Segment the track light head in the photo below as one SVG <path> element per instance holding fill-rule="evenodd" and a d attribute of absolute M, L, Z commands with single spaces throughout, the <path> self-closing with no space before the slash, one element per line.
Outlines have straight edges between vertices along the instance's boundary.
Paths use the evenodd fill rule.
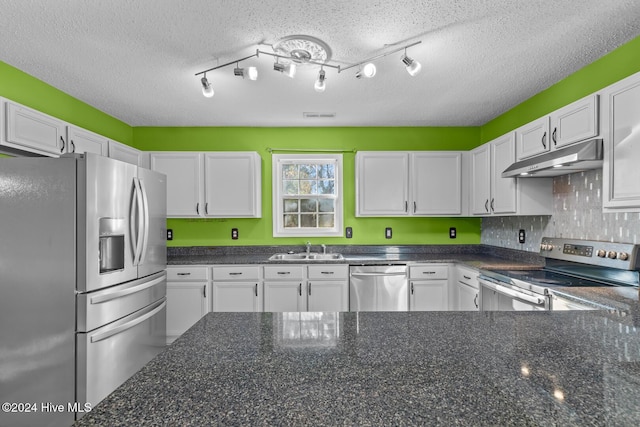
<path fill-rule="evenodd" d="M 291 78 L 294 78 L 296 73 L 296 64 L 294 63 L 290 63 L 285 65 L 275 61 L 274 66 L 274 70 L 282 73 Z"/>
<path fill-rule="evenodd" d="M 210 98 L 214 96 L 214 91 L 205 74 L 201 79 L 202 89 L 203 95 L 208 98 Z"/>
<path fill-rule="evenodd" d="M 377 70 L 375 64 L 371 63 L 366 63 L 361 70 L 356 73 L 356 78 L 371 78 L 375 76 Z"/>
<path fill-rule="evenodd" d="M 235 76 L 248 77 L 249 79 L 254 81 L 257 80 L 258 74 L 257 69 L 256 67 L 252 67 L 242 68 L 237 67 L 235 68 L 234 69 L 234 74 Z"/>
<path fill-rule="evenodd" d="M 421 70 L 421 64 L 417 61 L 407 56 L 405 50 L 405 53 L 402 58 L 402 61 L 405 65 L 408 73 L 412 76 L 414 76 L 418 74 Z"/>
<path fill-rule="evenodd" d="M 324 92 L 326 88 L 325 79 L 325 72 L 322 68 L 319 72 L 318 77 L 314 85 L 314 88 L 316 92 Z"/>

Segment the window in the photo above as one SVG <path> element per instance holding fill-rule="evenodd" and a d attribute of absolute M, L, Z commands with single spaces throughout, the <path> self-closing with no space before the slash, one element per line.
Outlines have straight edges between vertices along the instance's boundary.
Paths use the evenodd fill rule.
<path fill-rule="evenodd" d="M 298 236 L 342 236 L 342 155 L 336 154 L 311 155 L 276 154 L 272 155 L 273 178 L 273 237 Z"/>

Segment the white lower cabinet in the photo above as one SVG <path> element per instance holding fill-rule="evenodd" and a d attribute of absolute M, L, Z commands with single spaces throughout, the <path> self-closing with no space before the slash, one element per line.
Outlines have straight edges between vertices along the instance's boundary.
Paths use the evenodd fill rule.
<path fill-rule="evenodd" d="M 454 296 L 452 309 L 458 311 L 479 311 L 479 307 L 480 303 L 479 298 L 479 285 L 478 281 L 479 271 L 475 269 L 466 266 L 456 265 L 455 270 L 456 270 L 455 279 L 452 288 Z"/>
<path fill-rule="evenodd" d="M 213 283 L 212 306 L 214 312 L 259 312 L 263 311 L 262 302 L 263 295 L 262 290 L 262 280 L 261 267 L 253 265 L 233 265 L 229 266 L 214 266 L 212 269 Z"/>
<path fill-rule="evenodd" d="M 307 293 L 306 285 L 305 265 L 279 265 L 277 266 L 264 266 L 264 311 L 269 312 L 289 312 L 306 311 L 306 299 L 303 297 Z"/>
<path fill-rule="evenodd" d="M 410 311 L 445 311 L 449 310 L 449 289 L 448 274 L 449 266 L 446 264 L 425 264 L 423 265 L 413 265 L 409 266 L 409 307 Z"/>
<path fill-rule="evenodd" d="M 167 344 L 172 342 L 210 311 L 210 305 L 211 285 L 209 279 L 209 268 L 202 266 L 167 266 Z"/>
<path fill-rule="evenodd" d="M 311 312 L 337 312 L 349 310 L 349 284 L 348 280 L 349 270 L 349 266 L 345 264 L 339 265 L 320 265 L 308 266 L 307 310 Z"/>

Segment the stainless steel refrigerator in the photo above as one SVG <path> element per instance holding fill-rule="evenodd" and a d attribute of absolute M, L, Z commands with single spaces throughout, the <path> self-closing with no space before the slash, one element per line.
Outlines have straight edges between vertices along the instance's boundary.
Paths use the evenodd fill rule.
<path fill-rule="evenodd" d="M 96 404 L 161 351 L 166 341 L 166 176 L 152 171 L 102 156 L 87 154 L 56 158 L 0 158 L 0 342 L 0 401 L 9 403 L 0 414 L 0 425 L 70 425 L 88 409 Z"/>

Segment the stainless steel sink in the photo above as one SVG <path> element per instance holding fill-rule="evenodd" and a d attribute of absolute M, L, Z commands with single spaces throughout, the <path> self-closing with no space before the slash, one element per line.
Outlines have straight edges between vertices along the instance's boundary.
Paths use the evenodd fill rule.
<path fill-rule="evenodd" d="M 315 261 L 338 260 L 343 260 L 344 258 L 342 254 L 336 253 L 320 254 L 322 253 L 292 253 L 294 254 L 286 253 L 278 253 L 271 256 L 268 260 L 277 260 L 310 261 Z"/>

